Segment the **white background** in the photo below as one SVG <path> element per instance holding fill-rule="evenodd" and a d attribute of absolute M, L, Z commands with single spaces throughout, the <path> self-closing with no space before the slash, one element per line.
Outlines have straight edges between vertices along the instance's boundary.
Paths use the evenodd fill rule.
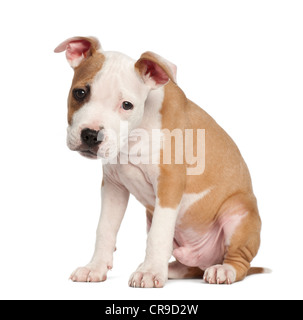
<path fill-rule="evenodd" d="M 0 55 L 0 102 L 1 106 L 0 121 L 1 156 L 0 175 L 0 299 L 280 299 L 303 298 L 302 253 L 302 229 L 303 219 L 302 192 L 303 136 L 302 132 L 303 84 L 303 2 L 290 0 L 218 1 L 139 0 L 81 1 L 3 1 L 0 13 L 1 46 Z M 55 55 L 52 50 L 67 37 L 93 35 L 99 38 L 104 49 L 121 51 L 137 59 L 143 51 L 152 50 L 178 65 L 178 83 L 188 96 L 213 116 L 216 120 L 235 140 L 250 168 L 263 222 L 262 247 L 252 265 L 272 268 L 273 274 L 251 276 L 242 282 L 229 286 L 206 285 L 202 280 L 169 281 L 164 289 L 154 290 L 131 289 L 127 285 L 129 276 L 143 260 L 145 248 L 145 209 L 132 198 L 118 238 L 114 267 L 107 282 L 99 284 L 81 284 L 68 281 L 69 274 L 77 267 L 88 263 L 93 253 L 95 234 L 100 208 L 100 188 L 102 173 L 100 162 L 87 160 L 68 150 L 65 144 L 66 134 L 66 100 L 73 73 L 62 54 Z"/>

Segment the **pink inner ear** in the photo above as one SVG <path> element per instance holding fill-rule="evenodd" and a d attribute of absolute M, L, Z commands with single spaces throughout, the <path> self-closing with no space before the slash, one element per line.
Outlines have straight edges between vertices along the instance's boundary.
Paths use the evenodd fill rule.
<path fill-rule="evenodd" d="M 148 76 L 153 79 L 156 83 L 157 84 L 161 85 L 165 84 L 169 81 L 169 77 L 168 76 L 162 68 L 155 63 L 149 60 L 143 60 L 142 62 L 144 63 L 146 67 L 145 76 Z"/>
<path fill-rule="evenodd" d="M 87 57 L 87 53 L 89 52 L 91 45 L 90 41 L 86 40 L 82 38 L 75 37 L 73 38 L 68 39 L 59 45 L 55 50 L 56 54 L 61 52 L 66 51 L 66 55 L 67 59 L 71 62 L 76 59 L 78 59 L 83 56 L 83 57 Z"/>
<path fill-rule="evenodd" d="M 73 41 L 69 43 L 68 44 L 66 48 L 66 55 L 67 59 L 72 61 L 75 59 L 77 59 L 83 55 L 85 57 L 87 56 L 87 52 L 88 52 L 91 46 L 91 44 L 89 41 L 83 40 L 79 40 L 77 41 Z"/>

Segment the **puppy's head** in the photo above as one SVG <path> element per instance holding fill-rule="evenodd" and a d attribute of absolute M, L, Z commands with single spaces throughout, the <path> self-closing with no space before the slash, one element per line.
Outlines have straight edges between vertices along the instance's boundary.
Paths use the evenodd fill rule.
<path fill-rule="evenodd" d="M 104 158 L 111 158 L 116 156 L 126 141 L 130 132 L 139 126 L 143 118 L 145 102 L 151 90 L 159 89 L 171 80 L 175 82 L 176 67 L 172 64 L 157 55 L 150 52 L 144 53 L 138 61 L 132 59 L 120 53 L 103 51 L 99 42 L 96 38 L 75 37 L 62 42 L 55 50 L 56 53 L 66 51 L 66 59 L 74 70 L 74 76 L 68 99 L 68 124 L 67 145 L 71 150 L 80 152 L 83 156 L 95 159 L 99 157 Z"/>

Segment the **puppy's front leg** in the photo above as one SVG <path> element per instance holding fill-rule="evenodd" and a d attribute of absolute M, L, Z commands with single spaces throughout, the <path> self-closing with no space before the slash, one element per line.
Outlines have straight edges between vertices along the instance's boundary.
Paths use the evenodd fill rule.
<path fill-rule="evenodd" d="M 97 230 L 95 250 L 93 257 L 90 263 L 84 267 L 76 269 L 71 276 L 70 279 L 76 282 L 101 282 L 107 280 L 107 272 L 113 268 L 113 253 L 115 250 L 117 234 L 124 216 L 128 202 L 129 196 L 129 192 L 124 187 L 113 182 L 105 176 L 104 178 L 104 184 L 102 188 L 102 205 L 101 214 Z"/>
<path fill-rule="evenodd" d="M 157 204 L 154 212 L 152 224 L 148 237 L 145 261 L 139 267 L 135 273 L 131 277 L 128 286 L 140 288 L 162 288 L 165 284 L 168 278 L 168 264 L 172 254 L 173 246 L 173 241 L 176 221 L 179 209 L 179 207 L 175 209 L 162 207 L 158 204 Z"/>

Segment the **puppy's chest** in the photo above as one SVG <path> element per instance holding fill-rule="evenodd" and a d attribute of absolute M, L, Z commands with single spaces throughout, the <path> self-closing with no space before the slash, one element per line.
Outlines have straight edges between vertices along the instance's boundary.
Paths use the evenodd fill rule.
<path fill-rule="evenodd" d="M 121 164 L 117 166 L 116 176 L 118 177 L 120 183 L 125 186 L 130 193 L 135 196 L 137 200 L 145 206 L 155 206 L 156 196 L 155 191 L 158 178 L 158 167 L 153 165 L 141 165 L 125 164 Z"/>

